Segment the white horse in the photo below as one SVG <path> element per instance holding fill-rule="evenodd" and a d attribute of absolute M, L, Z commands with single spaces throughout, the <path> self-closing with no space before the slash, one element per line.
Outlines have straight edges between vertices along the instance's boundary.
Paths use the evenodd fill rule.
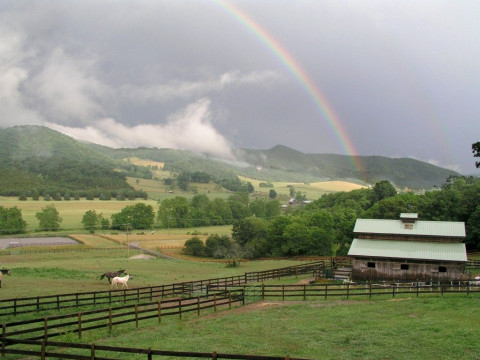
<path fill-rule="evenodd" d="M 119 283 L 122 284 L 122 289 L 125 288 L 129 289 L 128 288 L 127 281 L 130 279 L 128 278 L 133 278 L 133 276 L 127 275 L 123 277 L 114 277 L 111 282 L 111 287 L 119 287 L 117 286 Z"/>

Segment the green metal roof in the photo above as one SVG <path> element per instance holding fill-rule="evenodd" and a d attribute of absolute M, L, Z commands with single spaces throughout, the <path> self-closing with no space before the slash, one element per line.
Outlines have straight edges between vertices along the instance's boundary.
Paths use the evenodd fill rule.
<path fill-rule="evenodd" d="M 379 240 L 365 239 L 354 239 L 350 247 L 348 254 L 350 256 L 377 257 L 388 258 L 427 260 L 467 262 L 467 257 L 464 243 L 421 242 L 405 241 Z"/>
<path fill-rule="evenodd" d="M 400 220 L 370 219 L 357 219 L 354 228 L 354 233 L 388 234 L 415 235 L 449 237 L 466 237 L 464 222 L 429 221 L 422 221 L 418 220 L 411 224 L 411 228 L 406 228 L 404 222 Z"/>

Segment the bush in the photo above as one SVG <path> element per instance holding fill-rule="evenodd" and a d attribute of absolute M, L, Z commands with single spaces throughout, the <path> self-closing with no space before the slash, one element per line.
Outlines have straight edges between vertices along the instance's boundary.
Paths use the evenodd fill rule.
<path fill-rule="evenodd" d="M 204 256 L 205 254 L 205 246 L 202 240 L 201 240 L 197 237 L 192 237 L 192 238 L 186 241 L 185 243 L 185 247 L 182 252 L 187 255 L 194 256 Z"/>

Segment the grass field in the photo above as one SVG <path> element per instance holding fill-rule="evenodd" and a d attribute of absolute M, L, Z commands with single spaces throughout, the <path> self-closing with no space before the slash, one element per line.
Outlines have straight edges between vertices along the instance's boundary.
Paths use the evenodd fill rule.
<path fill-rule="evenodd" d="M 124 207 L 138 203 L 144 203 L 153 207 L 155 212 L 158 208 L 157 201 L 140 199 L 134 200 L 119 201 L 115 200 L 103 201 L 97 199 L 93 200 L 82 199 L 78 200 L 46 201 L 42 200 L 34 201 L 30 199 L 26 201 L 20 201 L 15 197 L 0 197 L 0 205 L 7 208 L 17 206 L 22 212 L 22 217 L 27 223 L 27 231 L 32 231 L 38 227 L 38 221 L 34 215 L 48 205 L 53 204 L 59 213 L 62 220 L 61 227 L 65 229 L 76 230 L 84 229 L 81 223 L 82 218 L 86 211 L 93 210 L 104 215 L 108 220 L 112 214 L 120 212 Z"/>
<path fill-rule="evenodd" d="M 105 329 L 83 333 L 81 342 L 169 350 L 253 354 L 279 356 L 289 356 L 319 359 L 479 359 L 480 351 L 477 343 L 480 299 L 479 295 L 428 295 L 417 297 L 408 294 L 392 298 L 388 296 L 382 299 L 350 299 L 295 301 L 249 301 L 245 307 L 202 312 L 200 318 L 192 313 L 184 314 L 181 321 L 177 316 L 165 317 L 159 325 L 157 321 L 141 321 L 138 330 L 133 323 L 116 327 L 110 335 Z M 13 276 L 5 277 L 0 292 L 0 299 L 30 296 L 38 296 L 81 291 L 109 290 L 108 282 L 98 278 L 104 271 L 124 268 L 135 277 L 129 281 L 129 288 L 202 279 L 240 275 L 246 272 L 272 269 L 302 263 L 297 261 L 254 261 L 243 263 L 237 268 L 228 268 L 223 264 L 160 259 L 135 259 L 136 252 L 123 249 L 113 251 L 27 254 L 0 256 L 1 266 L 10 268 Z M 143 359 L 146 355 L 129 355 L 124 359 Z M 275 281 L 295 282 L 303 279 L 300 277 Z M 69 341 L 81 341 L 73 335 L 67 335 Z M 95 242 L 95 238 L 87 238 L 85 242 Z"/>
<path fill-rule="evenodd" d="M 162 324 L 155 324 L 135 331 L 135 346 L 167 350 L 233 353 L 300 357 L 314 359 L 479 359 L 480 353 L 477 339 L 480 316 L 479 311 L 471 311 L 480 305 L 480 298 L 449 297 L 416 298 L 410 297 L 391 300 L 339 300 L 296 302 L 259 302 L 229 311 L 224 310 L 199 317 L 193 316 L 180 320 L 173 318 L 162 320 Z M 116 331 L 114 336 L 103 339 L 99 343 L 117 346 L 125 346 L 133 334 Z"/>
<path fill-rule="evenodd" d="M 0 267 L 11 269 L 12 276 L 5 276 L 0 291 L 0 299 L 28 296 L 46 295 L 60 293 L 83 291 L 99 291 L 108 290 L 109 286 L 106 280 L 99 280 L 99 276 L 106 271 L 115 271 L 119 269 L 126 269 L 128 273 L 134 275 L 134 279 L 129 282 L 129 288 L 145 286 L 168 284 L 178 282 L 239 275 L 249 271 L 257 271 L 289 266 L 305 262 L 298 261 L 252 261 L 243 263 L 237 268 L 227 268 L 223 263 L 205 262 L 196 262 L 181 260 L 169 260 L 160 258 L 144 259 L 134 258 L 141 253 L 121 246 L 118 250 L 81 252 L 41 253 L 4 255 L 0 256 Z M 40 250 L 47 249 L 43 246 Z"/>

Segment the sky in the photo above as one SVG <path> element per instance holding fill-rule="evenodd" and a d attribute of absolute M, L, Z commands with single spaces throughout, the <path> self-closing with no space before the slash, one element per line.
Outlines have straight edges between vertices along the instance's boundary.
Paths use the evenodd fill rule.
<path fill-rule="evenodd" d="M 128 1 L 90 0 L 0 0 L 0 128 L 22 125 L 43 125 L 78 139 L 113 147 L 146 147 L 186 149 L 230 161 L 234 160 L 233 148 L 268 149 L 281 144 L 305 153 L 357 155 L 377 155 L 395 158 L 413 158 L 467 174 L 478 174 L 470 145 L 480 140 L 480 2 L 465 0 L 361 0 L 132 0 Z"/>

